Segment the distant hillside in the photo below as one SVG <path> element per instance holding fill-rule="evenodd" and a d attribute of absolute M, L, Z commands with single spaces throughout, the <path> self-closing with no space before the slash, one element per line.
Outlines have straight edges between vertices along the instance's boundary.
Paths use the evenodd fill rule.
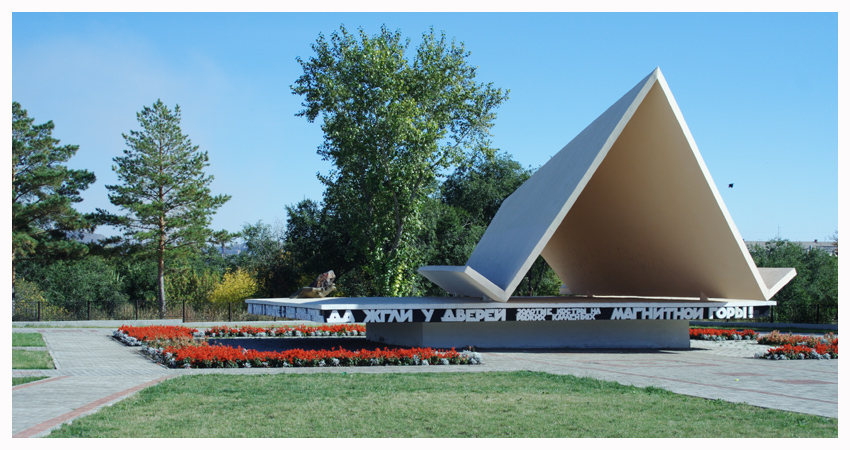
<path fill-rule="evenodd" d="M 108 237 L 100 234 L 92 233 L 80 232 L 76 234 L 75 232 L 76 236 L 71 235 L 71 238 L 84 243 L 96 242 L 107 238 Z"/>
<path fill-rule="evenodd" d="M 239 244 L 234 244 L 225 247 L 224 252 L 225 255 L 237 255 L 243 252 L 247 251 L 247 245 L 244 243 L 237 243 Z M 220 246 L 215 247 L 220 250 Z"/>

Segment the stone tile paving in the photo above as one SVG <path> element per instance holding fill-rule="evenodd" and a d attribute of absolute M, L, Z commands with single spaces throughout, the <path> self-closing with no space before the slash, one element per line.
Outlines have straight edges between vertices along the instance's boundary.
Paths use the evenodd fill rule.
<path fill-rule="evenodd" d="M 506 368 L 529 370 L 541 370 L 552 373 L 586 376 L 638 386 L 654 386 L 687 395 L 745 403 L 763 407 L 833 417 L 838 415 L 838 360 L 817 360 L 773 361 L 753 358 L 754 348 L 767 346 L 741 342 L 713 343 L 702 341 L 691 341 L 694 348 L 687 350 L 668 350 L 637 352 L 609 352 L 493 352 L 484 354 L 485 362 Z"/>
<path fill-rule="evenodd" d="M 51 370 L 13 370 L 13 376 L 48 376 L 56 378 L 14 387 L 12 395 L 13 407 L 13 437 L 36 437 L 44 435 L 65 421 L 94 411 L 98 408 L 112 403 L 132 393 L 134 388 L 172 374 L 167 369 L 152 363 L 137 353 L 136 349 L 125 347 L 111 338 L 111 330 L 67 329 L 38 329 L 43 335 L 56 367 Z M 126 391 L 125 395 L 114 398 L 110 396 Z M 56 422 L 59 417 L 67 419 Z"/>
<path fill-rule="evenodd" d="M 112 339 L 110 329 L 46 329 L 25 330 L 25 332 L 42 332 L 57 368 L 52 370 L 13 370 L 13 376 L 45 375 L 55 378 L 13 387 L 13 437 L 37 437 L 45 435 L 53 428 L 119 400 L 143 388 L 174 376 L 208 373 L 251 374 L 341 372 L 364 373 L 476 372 L 525 370 L 592 377 L 637 386 L 655 386 L 688 395 L 746 403 L 758 406 L 837 418 L 838 400 L 838 361 L 774 361 L 754 359 L 753 355 L 768 348 L 749 341 L 723 342 L 692 341 L 690 350 L 613 351 L 595 350 L 481 350 L 485 364 L 476 366 L 439 366 L 213 369 L 167 369 L 153 363 L 139 354 L 136 348 L 125 347 Z"/>

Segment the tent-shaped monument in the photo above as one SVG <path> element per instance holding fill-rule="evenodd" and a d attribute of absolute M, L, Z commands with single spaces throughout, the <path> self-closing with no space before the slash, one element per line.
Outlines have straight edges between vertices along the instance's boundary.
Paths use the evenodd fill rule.
<path fill-rule="evenodd" d="M 655 69 L 579 134 L 517 190 L 502 205 L 465 266 L 424 266 L 418 272 L 452 294 L 506 302 L 537 257 L 541 254 L 573 294 L 682 298 L 713 298 L 731 300 L 767 300 L 796 275 L 795 269 L 756 268 L 748 251 L 721 198 L 660 69 Z"/>
<path fill-rule="evenodd" d="M 418 271 L 454 296 L 444 297 L 375 297 L 264 299 L 247 299 L 248 313 L 327 323 L 365 323 L 368 340 L 390 344 L 435 347 L 592 348 L 686 348 L 690 346 L 688 329 L 690 320 L 753 318 L 766 313 L 775 302 L 768 300 L 797 274 L 793 268 L 756 268 L 724 204 L 662 74 L 657 68 L 603 113 L 532 176 L 504 202 L 464 267 L 425 266 Z M 510 297 L 538 255 L 542 255 L 565 284 L 559 297 Z"/>

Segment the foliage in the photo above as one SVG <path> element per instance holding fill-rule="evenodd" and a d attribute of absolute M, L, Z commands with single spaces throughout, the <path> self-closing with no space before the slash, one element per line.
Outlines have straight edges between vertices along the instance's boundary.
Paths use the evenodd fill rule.
<path fill-rule="evenodd" d="M 531 177 L 533 171 L 523 167 L 509 155 L 504 153 L 497 153 L 491 158 L 474 157 L 469 161 L 459 166 L 445 181 L 440 188 L 441 199 L 446 204 L 464 211 L 472 222 L 487 225 L 492 221 L 505 199 Z"/>
<path fill-rule="evenodd" d="M 214 292 L 218 289 L 223 278 L 217 273 L 209 269 L 197 269 L 189 267 L 185 267 L 181 270 L 175 270 L 166 280 L 166 290 L 171 301 L 180 303 L 184 302 L 197 307 L 212 301 Z"/>
<path fill-rule="evenodd" d="M 52 305 L 70 311 L 74 310 L 83 311 L 82 306 L 88 303 L 110 315 L 120 305 L 128 301 L 128 296 L 124 292 L 123 278 L 113 265 L 102 257 L 96 256 L 89 256 L 83 259 L 66 261 L 60 260 L 47 265 L 30 264 L 22 274 L 29 280 L 38 280 L 37 284 L 45 300 Z"/>
<path fill-rule="evenodd" d="M 489 84 L 475 83 L 476 69 L 467 62 L 468 55 L 462 44 L 448 43 L 444 35 L 437 37 L 432 30 L 423 35 L 423 41 L 410 61 L 405 53 L 410 41 L 402 42 L 400 32 L 391 32 L 383 26 L 379 35 L 369 36 L 361 29 L 356 37 L 341 26 L 328 43 L 322 34 L 312 46 L 315 56 L 306 61 L 298 58 L 304 72 L 292 87 L 293 93 L 304 96 L 304 109 L 297 114 L 312 122 L 321 115 L 325 140 L 317 152 L 335 165 L 331 173 L 318 177 L 327 187 L 324 200 L 329 229 L 344 230 L 345 247 L 335 249 L 348 255 L 351 266 L 341 270 L 340 283 L 353 295 L 399 296 L 409 294 L 413 290 L 415 269 L 420 262 L 414 239 L 421 227 L 420 213 L 435 179 L 443 171 L 461 162 L 468 152 L 490 154 L 488 136 L 495 117 L 494 111 L 508 96 Z"/>
<path fill-rule="evenodd" d="M 150 259 L 134 258 L 116 258 L 111 260 L 115 265 L 117 270 L 123 281 L 123 292 L 128 296 L 128 301 L 141 308 L 148 308 L 154 305 L 157 297 L 156 292 L 157 266 L 156 261 Z"/>
<path fill-rule="evenodd" d="M 497 154 L 492 158 L 475 157 L 458 167 L 443 183 L 436 198 L 429 199 L 423 211 L 423 231 L 420 235 L 418 248 L 425 253 L 425 264 L 430 265 L 464 265 L 504 200 L 531 176 L 532 171 L 524 168 L 507 154 Z M 557 295 L 561 282 L 543 258 L 539 256 L 512 295 Z M 420 285 L 421 292 L 427 295 L 445 295 L 444 291 L 429 281 L 422 279 Z"/>
<path fill-rule="evenodd" d="M 777 301 L 774 320 L 778 322 L 805 323 L 816 323 L 818 311 L 820 312 L 820 322 L 837 323 L 838 299 L 838 259 L 819 249 L 806 249 L 799 245 L 786 240 L 774 239 L 761 246 L 750 246 L 749 250 L 757 267 L 794 267 L 798 274 L 771 299 Z"/>
<path fill-rule="evenodd" d="M 213 290 L 210 295 L 211 302 L 219 305 L 234 304 L 239 304 L 244 300 L 254 295 L 258 288 L 256 281 L 247 273 L 240 269 L 234 272 L 229 272 L 225 274 L 223 279 Z"/>
<path fill-rule="evenodd" d="M 327 211 L 315 201 L 305 199 L 293 206 L 286 206 L 288 220 L 284 238 L 284 244 L 286 259 L 296 277 L 292 292 L 311 283 L 320 274 L 334 269 L 335 274 L 348 271 L 347 269 L 354 266 L 348 252 L 337 250 L 344 248 L 347 230 L 330 228 Z"/>
<path fill-rule="evenodd" d="M 226 230 L 220 230 L 212 233 L 208 239 L 209 243 L 210 243 L 216 246 L 220 246 L 221 252 L 221 256 L 224 256 L 225 250 L 226 245 L 230 243 L 234 240 L 240 237 L 240 233 L 231 233 Z"/>
<path fill-rule="evenodd" d="M 18 277 L 15 282 L 15 306 L 23 307 L 27 307 L 34 305 L 38 302 L 46 302 L 43 293 L 37 284 L 29 281 L 22 277 Z"/>
<path fill-rule="evenodd" d="M 78 145 L 59 146 L 59 140 L 52 137 L 54 126 L 52 120 L 40 125 L 33 125 L 34 119 L 29 117 L 18 102 L 13 102 L 12 108 L 12 280 L 14 286 L 16 258 L 35 258 L 47 261 L 55 257 L 82 256 L 88 251 L 85 245 L 70 238 L 77 230 L 94 230 L 94 224 L 85 216 L 74 209 L 71 204 L 81 202 L 80 191 L 87 189 L 95 180 L 95 175 L 87 170 L 73 170 L 62 165 L 78 152 Z"/>
<path fill-rule="evenodd" d="M 277 298 L 288 297 L 300 287 L 297 282 L 298 276 L 285 250 L 284 242 L 285 238 L 284 231 L 280 226 L 273 227 L 260 221 L 255 224 L 245 224 L 240 234 L 248 250 L 235 257 L 236 266 L 251 274 L 257 282 L 257 296 L 263 298 Z"/>
<path fill-rule="evenodd" d="M 214 177 L 205 175 L 204 168 L 209 165 L 207 152 L 201 152 L 180 129 L 181 114 L 179 105 L 172 111 L 158 99 L 151 107 L 145 107 L 136 117 L 143 130 L 122 134 L 127 146 L 122 157 L 113 158 L 116 164 L 113 168 L 121 184 L 108 186 L 110 202 L 125 211 L 125 216 L 112 218 L 131 239 L 137 241 L 145 252 L 157 259 L 157 296 L 162 316 L 166 310 L 166 298 L 164 278 L 166 255 L 173 257 L 199 252 L 214 233 L 208 228 L 212 214 L 231 197 L 226 195 L 211 196 L 209 187 Z"/>

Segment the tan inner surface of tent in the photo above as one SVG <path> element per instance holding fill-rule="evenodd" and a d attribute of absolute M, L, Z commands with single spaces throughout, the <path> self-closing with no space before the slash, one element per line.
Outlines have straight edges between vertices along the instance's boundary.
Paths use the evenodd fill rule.
<path fill-rule="evenodd" d="M 764 299 L 764 295 L 730 225 L 726 219 L 703 171 L 660 85 L 656 82 L 543 250 L 542 255 L 573 294 L 693 297 Z"/>

